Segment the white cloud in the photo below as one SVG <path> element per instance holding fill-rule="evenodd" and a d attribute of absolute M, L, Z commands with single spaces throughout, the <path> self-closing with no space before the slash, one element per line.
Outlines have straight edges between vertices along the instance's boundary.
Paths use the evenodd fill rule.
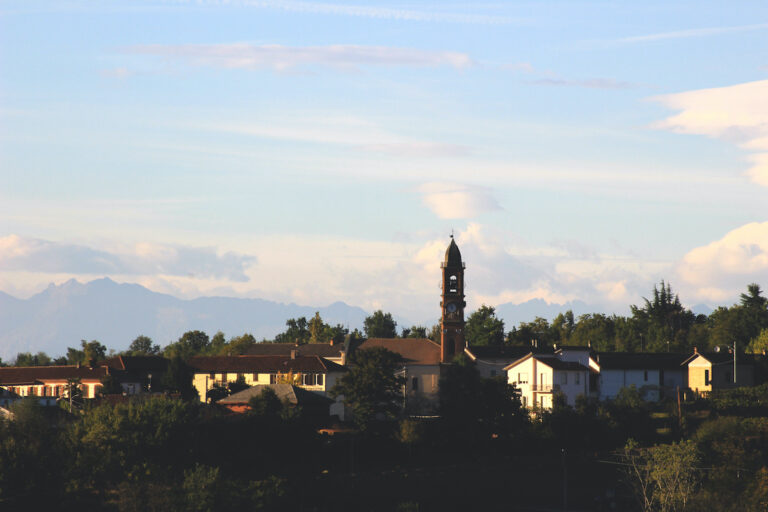
<path fill-rule="evenodd" d="M 677 272 L 696 300 L 706 300 L 717 302 L 736 296 L 739 290 L 744 290 L 747 284 L 757 282 L 765 286 L 768 281 L 768 222 L 753 222 L 730 231 L 722 238 L 700 247 L 694 248 L 685 255 L 677 267 Z"/>
<path fill-rule="evenodd" d="M 473 63 L 470 57 L 465 53 L 442 51 L 428 51 L 409 48 L 351 45 L 307 46 L 259 45 L 243 43 L 230 44 L 144 45 L 129 46 L 126 50 L 132 53 L 184 59 L 196 64 L 222 68 L 238 69 L 287 71 L 298 67 L 318 65 L 341 69 L 355 70 L 362 66 L 397 66 L 430 67 L 446 66 L 461 69 L 470 67 Z"/>
<path fill-rule="evenodd" d="M 655 127 L 679 133 L 704 135 L 733 143 L 746 150 L 756 152 L 748 156 L 753 165 L 744 173 L 755 183 L 768 186 L 768 79 L 725 87 L 699 90 L 661 96 L 653 99 L 669 108 L 680 112 L 656 124 Z"/>
<path fill-rule="evenodd" d="M 230 252 L 220 252 L 210 247 L 191 247 L 141 243 L 131 246 L 120 246 L 110 249 L 96 249 L 86 246 L 11 235 L 0 238 L 0 267 L 5 271 L 19 271 L 52 274 L 81 275 L 128 275 L 132 276 L 151 275 L 183 276 L 220 279 L 232 281 L 247 281 L 245 269 L 256 261 L 254 257 Z"/>
<path fill-rule="evenodd" d="M 445 219 L 461 219 L 472 218 L 484 212 L 501 209 L 489 189 L 472 185 L 432 182 L 424 184 L 419 188 L 424 204 L 439 217 Z"/>

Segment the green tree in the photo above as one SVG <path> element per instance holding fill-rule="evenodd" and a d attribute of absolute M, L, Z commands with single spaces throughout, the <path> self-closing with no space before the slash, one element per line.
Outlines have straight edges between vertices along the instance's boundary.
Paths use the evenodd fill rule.
<path fill-rule="evenodd" d="M 381 310 L 377 310 L 371 315 L 365 318 L 364 323 L 364 330 L 367 338 L 394 338 L 398 335 L 396 329 L 397 325 L 390 313 L 385 313 Z"/>
<path fill-rule="evenodd" d="M 575 325 L 570 336 L 570 344 L 582 346 L 591 346 L 597 350 L 607 351 L 615 349 L 614 338 L 615 340 L 615 327 L 614 318 L 606 315 L 597 313 L 598 314 L 586 314 L 579 316 L 578 321 Z"/>
<path fill-rule="evenodd" d="M 643 298 L 645 304 L 641 307 L 631 305 L 632 316 L 644 327 L 646 350 L 659 352 L 671 350 L 676 351 L 685 351 L 689 348 L 687 342 L 688 332 L 697 317 L 689 310 L 683 307 L 677 294 L 672 293 L 671 285 L 662 280 L 659 287 L 654 285 L 652 299 Z"/>
<path fill-rule="evenodd" d="M 226 348 L 227 343 L 226 341 L 225 334 L 221 331 L 217 331 L 215 335 L 211 339 L 209 346 L 209 350 L 211 354 L 220 355 L 226 353 L 227 347 Z"/>
<path fill-rule="evenodd" d="M 164 375 L 161 384 L 162 387 L 167 390 L 180 393 L 183 399 L 194 399 L 199 394 L 192 384 L 194 374 L 192 370 L 178 354 L 169 359 L 167 370 Z"/>
<path fill-rule="evenodd" d="M 761 330 L 759 334 L 754 338 L 750 342 L 747 347 L 746 352 L 754 354 L 760 354 L 768 352 L 768 328 Z"/>
<path fill-rule="evenodd" d="M 353 353 L 347 371 L 344 375 L 330 391 L 331 396 L 336 397 L 342 395 L 345 403 L 351 409 L 355 423 L 362 430 L 367 430 L 378 416 L 387 419 L 394 418 L 402 403 L 402 393 L 405 382 L 404 378 L 396 374 L 401 367 L 402 363 L 399 355 L 380 347 L 363 350 L 358 350 Z"/>
<path fill-rule="evenodd" d="M 405 338 L 420 338 L 418 339 L 428 338 L 427 327 L 415 325 L 407 329 L 403 329 L 402 337 Z"/>
<path fill-rule="evenodd" d="M 106 358 L 107 348 L 97 340 L 93 340 L 89 342 L 85 340 L 81 340 L 81 348 L 79 349 L 68 347 L 67 352 L 67 360 L 68 364 L 80 364 L 91 365 Z"/>
<path fill-rule="evenodd" d="M 198 330 L 185 332 L 177 341 L 168 345 L 163 352 L 166 357 L 171 358 L 178 356 L 184 359 L 197 355 L 207 353 L 210 348 L 210 339 L 206 333 Z"/>
<path fill-rule="evenodd" d="M 264 387 L 259 395 L 254 396 L 249 400 L 249 404 L 251 414 L 262 417 L 278 417 L 282 411 L 284 406 L 273 389 L 268 387 Z"/>
<path fill-rule="evenodd" d="M 242 335 L 231 339 L 227 345 L 225 350 L 228 355 L 239 355 L 246 354 L 249 348 L 255 345 L 257 342 L 254 336 L 249 333 L 246 333 Z"/>
<path fill-rule="evenodd" d="M 154 344 L 152 339 L 150 337 L 143 335 L 138 335 L 131 343 L 128 349 L 129 354 L 135 356 L 156 355 L 160 353 L 160 349 L 159 345 Z"/>
<path fill-rule="evenodd" d="M 326 326 L 323 321 L 319 313 L 320 312 L 316 312 L 312 319 L 308 323 L 308 330 L 310 335 L 309 342 L 312 343 L 320 343 L 324 341 L 322 338 Z"/>
<path fill-rule="evenodd" d="M 28 352 L 17 353 L 13 366 L 21 367 L 38 366 L 47 366 L 52 364 L 51 358 L 44 352 L 39 352 L 35 354 Z"/>
<path fill-rule="evenodd" d="M 471 314 L 467 320 L 465 329 L 466 339 L 469 344 L 474 346 L 497 345 L 502 345 L 504 341 L 504 337 L 505 333 L 503 320 L 497 318 L 495 312 L 495 308 L 483 304 L 479 309 Z"/>
<path fill-rule="evenodd" d="M 304 316 L 297 319 L 290 319 L 286 320 L 287 329 L 282 333 L 276 335 L 274 341 L 280 343 L 294 343 L 303 344 L 308 342 L 311 336 L 308 327 L 308 321 Z"/>

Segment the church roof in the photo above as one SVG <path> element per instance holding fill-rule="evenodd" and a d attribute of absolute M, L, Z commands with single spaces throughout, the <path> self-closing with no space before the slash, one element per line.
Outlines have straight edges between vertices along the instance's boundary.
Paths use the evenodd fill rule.
<path fill-rule="evenodd" d="M 445 257 L 443 266 L 448 267 L 462 267 L 462 261 L 461 254 L 458 247 L 455 242 L 452 236 L 451 241 L 445 253 Z"/>
<path fill-rule="evenodd" d="M 360 343 L 356 350 L 364 350 L 379 347 L 387 349 L 400 355 L 405 364 L 422 365 L 436 365 L 440 364 L 440 345 L 429 339 L 423 338 L 370 338 Z"/>

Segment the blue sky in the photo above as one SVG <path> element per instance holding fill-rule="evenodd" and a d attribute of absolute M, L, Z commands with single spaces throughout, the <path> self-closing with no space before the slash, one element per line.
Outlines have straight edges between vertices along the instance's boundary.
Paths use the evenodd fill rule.
<path fill-rule="evenodd" d="M 370 309 L 381 307 L 415 321 L 430 322 L 439 315 L 435 300 L 440 255 L 453 228 L 466 260 L 470 307 L 540 298 L 555 302 L 579 299 L 612 311 L 623 311 L 663 278 L 671 281 L 685 303 L 729 304 L 752 281 L 768 286 L 768 5 L 762 2 L 452 2 L 108 1 L 0 1 L 0 289 L 24 298 L 53 282 L 107 276 L 183 297 L 222 294 L 321 305 L 340 300 Z"/>

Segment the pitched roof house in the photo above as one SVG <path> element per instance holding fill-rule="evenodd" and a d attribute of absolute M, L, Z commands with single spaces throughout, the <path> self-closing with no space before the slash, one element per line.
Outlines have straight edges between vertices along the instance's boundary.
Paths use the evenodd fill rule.
<path fill-rule="evenodd" d="M 736 354 L 736 367 L 734 368 L 734 356 L 732 351 L 725 351 L 706 353 L 700 353 L 695 349 L 694 353 L 684 360 L 682 364 L 687 370 L 688 387 L 697 394 L 706 394 L 713 390 L 724 389 L 741 386 L 751 386 L 755 384 L 755 370 L 754 359 L 746 357 L 742 354 Z"/>
<path fill-rule="evenodd" d="M 41 401 L 44 405 L 51 405 L 55 403 L 56 399 L 66 395 L 66 387 L 69 379 L 79 379 L 84 398 L 95 398 L 98 387 L 102 387 L 101 381 L 109 372 L 108 367 L 94 367 L 75 365 L 63 366 L 0 367 L 0 386 L 21 397 L 32 396 L 40 397 Z"/>
<path fill-rule="evenodd" d="M 621 388 L 635 386 L 646 401 L 657 401 L 666 396 L 672 396 L 676 388 L 685 389 L 688 381 L 688 371 L 682 364 L 686 359 L 687 355 L 676 353 L 640 353 L 602 352 L 596 355 L 600 369 L 599 400 L 609 400 L 615 398 Z"/>
<path fill-rule="evenodd" d="M 588 396 L 590 392 L 589 381 L 590 368 L 577 361 L 565 361 L 556 355 L 546 355 L 530 353 L 504 368 L 507 373 L 508 384 L 514 384 L 521 392 L 521 397 L 524 406 L 551 409 L 553 405 L 553 393 L 562 393 L 568 405 L 575 405 L 576 399 L 579 395 Z"/>

